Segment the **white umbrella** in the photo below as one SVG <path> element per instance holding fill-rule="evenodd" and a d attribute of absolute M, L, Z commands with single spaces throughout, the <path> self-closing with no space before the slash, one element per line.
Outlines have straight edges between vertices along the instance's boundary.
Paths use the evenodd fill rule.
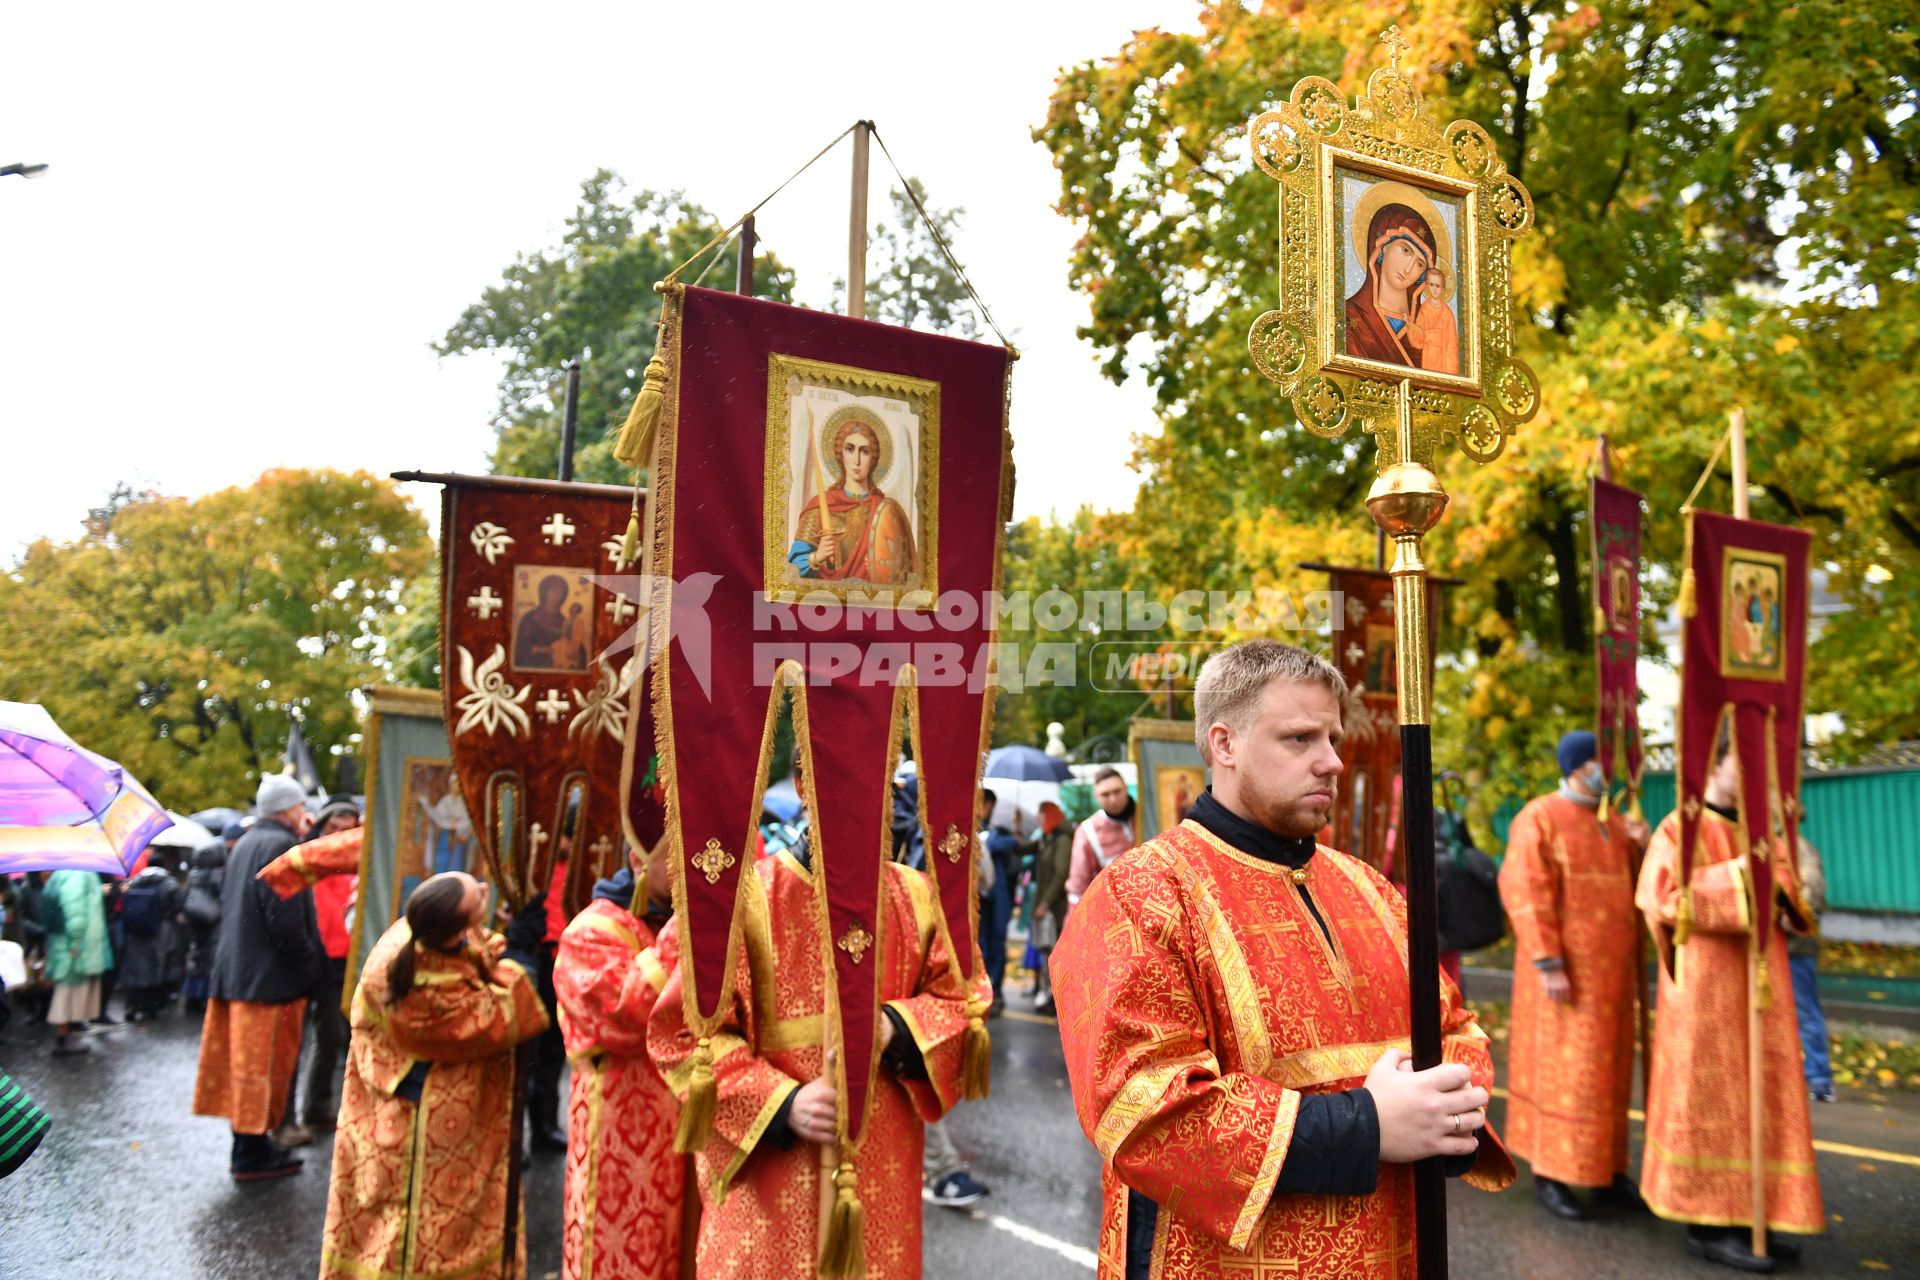
<path fill-rule="evenodd" d="M 150 843 L 148 847 L 160 847 L 197 849 L 211 843 L 217 838 L 214 832 L 188 817 L 169 810 L 174 825 L 159 833 Z"/>
<path fill-rule="evenodd" d="M 1038 805 L 1048 799 L 1060 805 L 1060 782 L 1051 780 L 986 777 L 981 785 L 995 794 L 995 807 L 991 820 L 994 825 L 1017 831 L 1023 836 L 1030 836 L 1038 824 Z M 1015 821 L 1016 811 L 1020 821 Z"/>

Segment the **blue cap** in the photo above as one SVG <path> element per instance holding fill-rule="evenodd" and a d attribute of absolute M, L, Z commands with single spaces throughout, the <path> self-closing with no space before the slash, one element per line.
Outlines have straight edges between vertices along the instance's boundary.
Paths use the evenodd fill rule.
<path fill-rule="evenodd" d="M 1560 740 L 1556 750 L 1560 772 L 1563 777 L 1570 775 L 1587 763 L 1597 757 L 1598 747 L 1596 735 L 1589 730 L 1576 730 L 1565 733 Z"/>
<path fill-rule="evenodd" d="M 245 834 L 246 829 L 241 823 L 236 821 L 227 825 L 221 833 L 224 840 L 235 841 Z"/>

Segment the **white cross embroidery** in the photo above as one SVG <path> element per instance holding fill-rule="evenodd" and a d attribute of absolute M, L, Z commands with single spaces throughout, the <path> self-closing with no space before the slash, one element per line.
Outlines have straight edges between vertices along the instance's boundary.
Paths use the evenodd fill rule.
<path fill-rule="evenodd" d="M 569 704 L 559 689 L 549 689 L 543 698 L 535 703 L 535 709 L 551 724 L 557 723 L 569 709 Z"/>
<path fill-rule="evenodd" d="M 490 621 L 494 613 L 504 607 L 504 601 L 493 593 L 491 586 L 483 586 L 478 592 L 468 597 L 466 603 L 468 608 L 479 616 L 482 621 Z"/>
<path fill-rule="evenodd" d="M 599 860 L 604 860 L 613 847 L 610 839 L 603 833 L 590 848 L 590 852 Z"/>
<path fill-rule="evenodd" d="M 624 557 L 624 537 L 609 539 L 602 543 L 601 549 L 608 555 L 616 570 L 623 571 L 633 563 Z"/>
<path fill-rule="evenodd" d="M 603 607 L 612 619 L 615 626 L 624 625 L 629 617 L 637 612 L 637 606 L 622 595 L 613 595 Z"/>
<path fill-rule="evenodd" d="M 576 526 L 566 520 L 562 513 L 556 512 L 551 517 L 548 522 L 541 526 L 541 530 L 551 545 L 560 546 L 568 542 L 576 530 Z"/>

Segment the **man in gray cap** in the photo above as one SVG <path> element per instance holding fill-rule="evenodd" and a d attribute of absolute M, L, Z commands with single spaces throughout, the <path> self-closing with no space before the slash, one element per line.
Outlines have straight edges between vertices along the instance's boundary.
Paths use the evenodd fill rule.
<path fill-rule="evenodd" d="M 311 827 L 302 786 L 290 776 L 272 775 L 262 778 L 256 798 L 256 824 L 234 847 L 224 875 L 219 926 L 193 1104 L 194 1114 L 226 1118 L 233 1132 L 230 1172 L 237 1182 L 277 1177 L 298 1172 L 303 1163 L 269 1136 L 285 1112 L 298 1059 L 306 1001 L 326 979 L 326 960 L 310 889 L 283 900 L 255 877 L 271 862 L 294 847 Z"/>
<path fill-rule="evenodd" d="M 1638 863 L 1650 840 L 1647 823 L 1608 812 L 1602 801 L 1608 788 L 1593 732 L 1574 731 L 1562 736 L 1556 754 L 1562 780 L 1557 791 L 1530 801 L 1513 821 L 1498 885 L 1516 937 L 1508 1080 L 1510 1098 L 1505 1134 L 1508 1151 L 1529 1160 L 1537 1203 L 1550 1214 L 1574 1220 L 1589 1212 L 1571 1187 L 1597 1188 L 1600 1198 L 1628 1208 L 1642 1207 L 1636 1190 L 1626 1175 L 1631 1077 L 1634 1054 L 1635 961 L 1640 919 L 1633 898 Z"/>

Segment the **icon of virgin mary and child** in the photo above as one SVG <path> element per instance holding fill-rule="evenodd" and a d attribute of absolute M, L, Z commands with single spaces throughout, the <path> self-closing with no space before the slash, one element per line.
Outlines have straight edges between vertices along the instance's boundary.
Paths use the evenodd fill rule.
<path fill-rule="evenodd" d="M 820 433 L 822 463 L 809 442 L 815 492 L 800 511 L 786 560 L 801 579 L 908 585 L 919 567 L 914 530 L 902 506 L 878 487 L 893 463 L 893 438 L 877 423 L 857 409 L 849 408 L 833 413 Z"/>
<path fill-rule="evenodd" d="M 1365 277 L 1345 303 L 1345 353 L 1355 357 L 1449 375 L 1460 375 L 1458 323 L 1448 300 L 1453 292 L 1451 235 L 1431 201 L 1416 189 L 1400 182 L 1382 181 L 1370 186 L 1356 204 L 1352 221 L 1352 251 L 1364 266 Z"/>

